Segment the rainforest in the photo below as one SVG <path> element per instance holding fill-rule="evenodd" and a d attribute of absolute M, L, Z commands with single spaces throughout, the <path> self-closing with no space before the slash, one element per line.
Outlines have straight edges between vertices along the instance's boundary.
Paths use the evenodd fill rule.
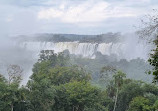
<path fill-rule="evenodd" d="M 122 0 L 87 0 L 83 1 L 77 0 L 41 0 L 37 1 L 33 0 L 0 0 L 0 85 L 0 111 L 158 111 L 158 26 L 158 2 L 155 0 Z"/>

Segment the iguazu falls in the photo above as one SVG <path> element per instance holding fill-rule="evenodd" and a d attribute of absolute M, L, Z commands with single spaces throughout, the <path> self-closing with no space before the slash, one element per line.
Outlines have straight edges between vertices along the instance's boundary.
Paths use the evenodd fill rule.
<path fill-rule="evenodd" d="M 157 111 L 158 109 L 158 24 L 158 1 L 154 0 L 84 0 L 41 0 L 37 1 L 33 0 L 0 0 L 0 85 L 0 111 Z"/>
<path fill-rule="evenodd" d="M 147 51 L 151 51 L 148 49 L 151 48 L 142 42 L 141 43 L 139 39 L 136 35 L 132 35 L 134 36 L 132 40 L 132 42 L 128 41 L 129 37 L 126 38 L 122 36 L 117 34 L 109 33 L 110 34 L 98 35 L 92 35 L 87 36 L 87 41 L 86 39 L 85 41 L 83 37 L 86 35 L 74 35 L 74 37 L 77 37 L 73 41 L 73 35 L 69 35 L 72 36 L 68 38 L 64 37 L 64 33 L 63 35 L 52 34 L 46 35 L 48 34 L 42 34 L 38 36 L 35 35 L 33 35 L 37 37 L 31 38 L 35 40 L 30 40 L 25 37 L 24 41 L 22 37 L 17 38 L 17 42 L 19 41 L 18 45 L 22 48 L 33 51 L 33 52 L 37 52 L 37 54 L 42 50 L 54 50 L 55 53 L 63 52 L 64 50 L 68 50 L 70 53 L 71 54 L 79 55 L 86 58 L 90 58 L 94 59 L 96 55 L 94 55 L 98 52 L 102 53 L 101 54 L 110 56 L 112 54 L 116 55 L 118 59 L 125 59 L 129 60 L 132 59 L 141 58 L 146 60 L 148 55 Z M 42 39 L 42 35 L 46 37 L 46 36 L 50 38 L 48 39 L 52 39 L 51 41 L 47 40 L 48 38 L 45 40 L 40 40 L 41 37 Z M 52 40 L 54 39 L 58 39 L 59 36 L 60 38 L 61 39 L 69 39 L 64 41 L 63 40 Z M 132 52 L 129 56 L 129 50 L 131 51 L 132 49 Z M 133 47 L 132 48 L 128 46 L 130 45 Z M 65 36 L 69 36 L 67 35 L 65 34 Z M 88 41 L 88 38 L 89 39 L 91 40 Z M 94 40 L 97 39 L 99 40 Z"/>

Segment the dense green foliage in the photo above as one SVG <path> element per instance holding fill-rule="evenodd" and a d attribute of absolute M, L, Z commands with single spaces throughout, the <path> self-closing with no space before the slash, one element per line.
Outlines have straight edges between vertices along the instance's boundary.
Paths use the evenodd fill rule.
<path fill-rule="evenodd" d="M 22 110 L 25 111 L 25 106 L 22 106 L 23 103 L 24 105 L 25 98 L 24 91 L 23 93 L 23 88 L 19 88 L 19 80 L 15 80 L 15 81 L 11 83 L 3 77 L 0 74 L 0 111 L 12 111 L 15 106 L 15 109 L 17 105 L 20 110 L 18 111 Z"/>
<path fill-rule="evenodd" d="M 158 110 L 158 86 L 156 85 L 143 82 L 126 78 L 126 74 L 121 71 L 116 70 L 114 67 L 107 66 L 103 67 L 100 71 L 100 75 L 97 80 L 99 82 L 94 82 L 89 72 L 83 68 L 76 65 L 72 65 L 68 55 L 63 54 L 65 53 L 54 54 L 54 52 L 49 50 L 41 51 L 40 57 L 38 61 L 33 68 L 33 73 L 30 79 L 25 87 L 19 86 L 19 80 L 15 79 L 14 81 L 10 83 L 2 76 L 0 76 L 0 111 L 154 111 Z"/>
<path fill-rule="evenodd" d="M 130 103 L 128 111 L 151 111 L 152 110 L 150 106 L 149 107 L 150 101 L 149 100 L 145 98 L 140 96 L 141 97 L 135 97 Z"/>
<path fill-rule="evenodd" d="M 158 37 L 153 41 L 156 47 L 153 51 L 153 52 L 150 57 L 149 60 L 150 63 L 154 68 L 152 72 L 152 74 L 154 77 L 154 82 L 157 82 L 158 80 Z M 151 74 L 151 72 L 148 73 Z"/>
<path fill-rule="evenodd" d="M 147 82 L 151 82 L 153 77 L 146 74 L 144 73 L 149 71 L 152 67 L 146 62 L 142 59 L 138 58 L 137 59 L 133 59 L 129 61 L 125 59 L 123 59 L 117 60 L 116 55 L 109 55 L 111 56 L 104 55 L 100 54 L 102 53 L 97 53 L 96 55 L 96 59 L 82 58 L 71 55 L 70 54 L 71 62 L 74 64 L 76 64 L 83 67 L 88 70 L 92 73 L 92 77 L 94 81 L 98 81 L 98 80 L 100 76 L 100 72 L 104 66 L 109 66 L 122 71 L 125 73 L 128 78 L 130 78 L 138 80 L 142 80 Z"/>

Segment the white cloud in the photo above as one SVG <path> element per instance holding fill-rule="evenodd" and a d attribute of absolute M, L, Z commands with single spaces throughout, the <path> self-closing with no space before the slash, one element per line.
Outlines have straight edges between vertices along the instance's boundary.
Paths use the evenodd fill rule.
<path fill-rule="evenodd" d="M 12 22 L 13 20 L 13 19 L 9 17 L 9 18 L 6 19 L 6 22 Z"/>
<path fill-rule="evenodd" d="M 91 1 L 87 1 L 85 2 L 80 2 L 80 4 L 75 4 L 67 5 L 60 3 L 62 4 L 58 7 L 55 7 L 45 8 L 39 11 L 38 14 L 38 18 L 41 19 L 45 19 L 50 20 L 57 19 L 61 21 L 61 22 L 68 23 L 92 23 L 101 22 L 107 19 L 113 17 L 111 18 L 124 17 L 135 17 L 137 12 L 129 7 L 115 7 L 110 4 L 110 3 L 103 1 L 96 1 L 98 2 Z"/>
<path fill-rule="evenodd" d="M 148 3 L 152 1 L 150 0 L 127 0 L 125 1 L 130 2 L 143 3 Z"/>
<path fill-rule="evenodd" d="M 51 8 L 44 10 L 44 9 L 40 11 L 38 15 L 39 19 L 44 19 L 57 18 L 62 16 L 63 14 L 63 12 L 59 10 L 56 10 L 52 8 Z"/>
<path fill-rule="evenodd" d="M 141 15 L 147 14 L 151 12 L 153 8 L 157 9 L 158 5 L 157 0 L 40 0 L 37 2 L 34 0 L 24 0 L 20 2 L 17 0 L 11 0 L 19 3 L 10 3 L 10 1 L 4 0 L 6 2 L 4 3 L 1 2 L 2 0 L 0 0 L 0 10 L 1 15 L 0 20 L 0 33 L 8 34 L 15 34 L 38 33 L 71 33 L 86 34 L 90 34 L 105 33 L 110 31 L 113 32 L 119 32 L 117 31 L 124 32 L 133 31 L 133 25 L 137 26 L 139 23 L 139 19 Z"/>
<path fill-rule="evenodd" d="M 8 15 L 5 19 L 6 23 L 7 21 L 8 23 L 13 21 L 13 15 Z"/>

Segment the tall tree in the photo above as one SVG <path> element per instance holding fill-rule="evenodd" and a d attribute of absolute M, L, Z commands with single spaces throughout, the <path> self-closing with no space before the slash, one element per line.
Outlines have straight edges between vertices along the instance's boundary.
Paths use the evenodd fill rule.
<path fill-rule="evenodd" d="M 13 98 L 12 99 L 11 103 L 10 101 L 11 111 L 15 110 L 14 109 L 14 104 L 16 101 L 17 97 L 15 93 L 18 91 L 19 83 L 20 83 L 23 70 L 20 66 L 16 65 L 9 65 L 7 69 L 8 75 L 8 86 L 9 84 L 8 88 L 11 90 L 9 95 L 7 95 L 11 97 L 9 98 Z"/>
<path fill-rule="evenodd" d="M 113 111 L 115 111 L 117 104 L 118 97 L 119 91 L 122 85 L 123 85 L 123 81 L 125 80 L 123 80 L 126 76 L 126 74 L 120 71 L 119 71 L 112 77 L 114 77 L 114 81 L 116 88 L 116 93 L 114 101 L 114 107 Z"/>
<path fill-rule="evenodd" d="M 15 106 L 16 104 L 22 102 L 20 103 L 24 102 L 25 98 L 24 100 L 24 96 L 21 92 L 19 88 L 19 84 L 20 80 L 16 78 L 20 78 L 15 76 L 17 74 L 13 73 L 10 73 L 12 74 L 16 74 L 14 76 L 10 76 L 14 78 L 8 80 L 4 78 L 4 77 L 0 75 L 0 110 L 3 111 L 15 111 Z M 17 71 L 12 71 L 15 72 Z M 16 111 L 18 111 L 17 109 Z"/>
<path fill-rule="evenodd" d="M 147 39 L 148 41 L 149 39 L 149 42 L 154 44 L 156 47 L 157 48 L 153 49 L 150 55 L 150 57 L 148 61 L 149 61 L 150 65 L 151 65 L 153 66 L 153 70 L 148 72 L 150 73 L 148 74 L 152 74 L 154 77 L 153 82 L 158 82 L 158 10 L 154 9 L 153 8 L 153 13 L 146 15 L 144 19 L 140 20 L 142 21 L 142 25 L 143 25 L 141 29 L 138 32 L 138 34 L 142 37 Z"/>
<path fill-rule="evenodd" d="M 12 82 L 20 82 L 23 70 L 20 66 L 16 65 L 9 65 L 7 69 L 8 75 L 8 82 L 9 86 Z"/>

